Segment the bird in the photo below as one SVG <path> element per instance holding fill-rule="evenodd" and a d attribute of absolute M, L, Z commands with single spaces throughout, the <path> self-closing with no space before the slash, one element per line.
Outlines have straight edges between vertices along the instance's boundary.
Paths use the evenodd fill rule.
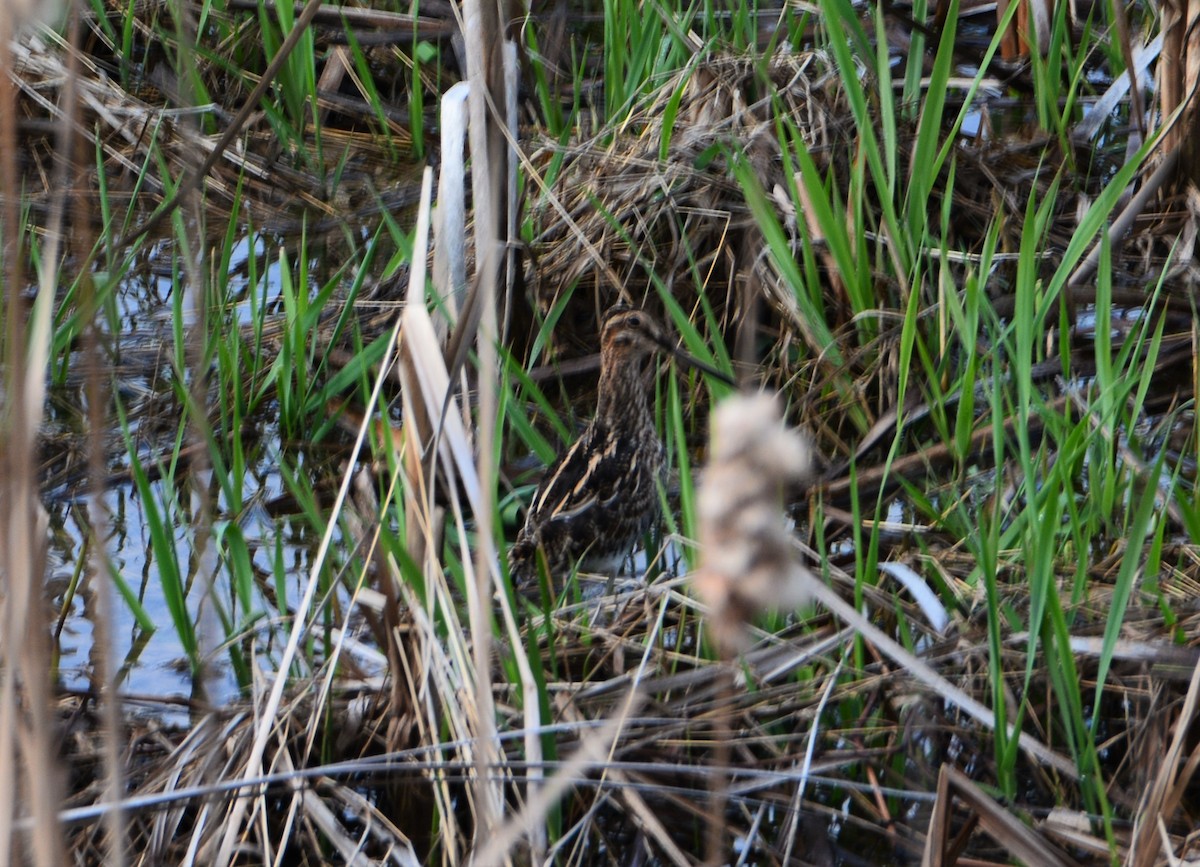
<path fill-rule="evenodd" d="M 659 515 L 658 485 L 665 471 L 665 447 L 655 428 L 648 398 L 654 359 L 661 352 L 732 386 L 731 377 L 680 350 L 653 316 L 643 309 L 618 304 L 604 315 L 601 328 L 600 372 L 596 413 L 576 442 L 556 458 L 533 496 L 522 528 L 509 551 L 510 574 L 516 589 L 524 594 L 536 593 L 543 564 L 553 586 L 560 586 L 575 564 L 588 571 L 610 574 L 619 568 Z"/>

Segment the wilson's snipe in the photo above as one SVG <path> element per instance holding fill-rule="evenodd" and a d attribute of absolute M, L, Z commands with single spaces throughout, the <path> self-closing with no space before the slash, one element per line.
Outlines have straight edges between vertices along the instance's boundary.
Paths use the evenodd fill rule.
<path fill-rule="evenodd" d="M 560 584 L 576 562 L 591 572 L 617 569 L 657 517 L 659 501 L 657 484 L 664 467 L 664 446 L 655 429 L 647 395 L 654 354 L 660 350 L 731 385 L 729 377 L 680 351 L 651 316 L 643 311 L 618 305 L 606 314 L 601 331 L 601 367 L 596 415 L 576 443 L 558 458 L 546 474 L 529 507 L 526 521 L 508 555 L 515 586 L 526 591 L 536 586 L 540 555 L 544 555 L 549 577 Z"/>

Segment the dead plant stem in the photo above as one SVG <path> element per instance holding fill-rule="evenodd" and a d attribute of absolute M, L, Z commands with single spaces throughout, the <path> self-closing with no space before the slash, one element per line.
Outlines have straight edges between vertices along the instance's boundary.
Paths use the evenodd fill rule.
<path fill-rule="evenodd" d="M 706 864 L 710 867 L 719 867 L 726 862 L 725 856 L 728 849 L 725 814 L 729 798 L 729 770 L 732 758 L 731 740 L 733 735 L 732 720 L 735 704 L 733 669 L 735 656 L 723 648 L 721 655 L 718 683 L 718 696 L 713 717 L 712 732 L 715 743 L 713 769 L 710 779 L 710 800 L 706 847 Z"/>

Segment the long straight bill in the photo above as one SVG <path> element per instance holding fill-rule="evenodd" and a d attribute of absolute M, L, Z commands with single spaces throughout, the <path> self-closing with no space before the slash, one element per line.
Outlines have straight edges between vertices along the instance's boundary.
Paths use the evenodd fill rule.
<path fill-rule="evenodd" d="M 731 387 L 736 387 L 736 383 L 730 375 L 704 362 L 685 352 L 680 348 L 662 343 L 662 348 L 671 356 L 686 366 L 697 370 L 714 378 Z"/>

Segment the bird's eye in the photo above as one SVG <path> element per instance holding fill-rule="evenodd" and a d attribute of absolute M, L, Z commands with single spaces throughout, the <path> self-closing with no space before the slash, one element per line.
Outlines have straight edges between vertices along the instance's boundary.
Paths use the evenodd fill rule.
<path fill-rule="evenodd" d="M 637 315 L 633 315 L 628 319 L 628 323 L 631 327 L 635 328 L 639 328 L 643 326 L 643 319 Z"/>

